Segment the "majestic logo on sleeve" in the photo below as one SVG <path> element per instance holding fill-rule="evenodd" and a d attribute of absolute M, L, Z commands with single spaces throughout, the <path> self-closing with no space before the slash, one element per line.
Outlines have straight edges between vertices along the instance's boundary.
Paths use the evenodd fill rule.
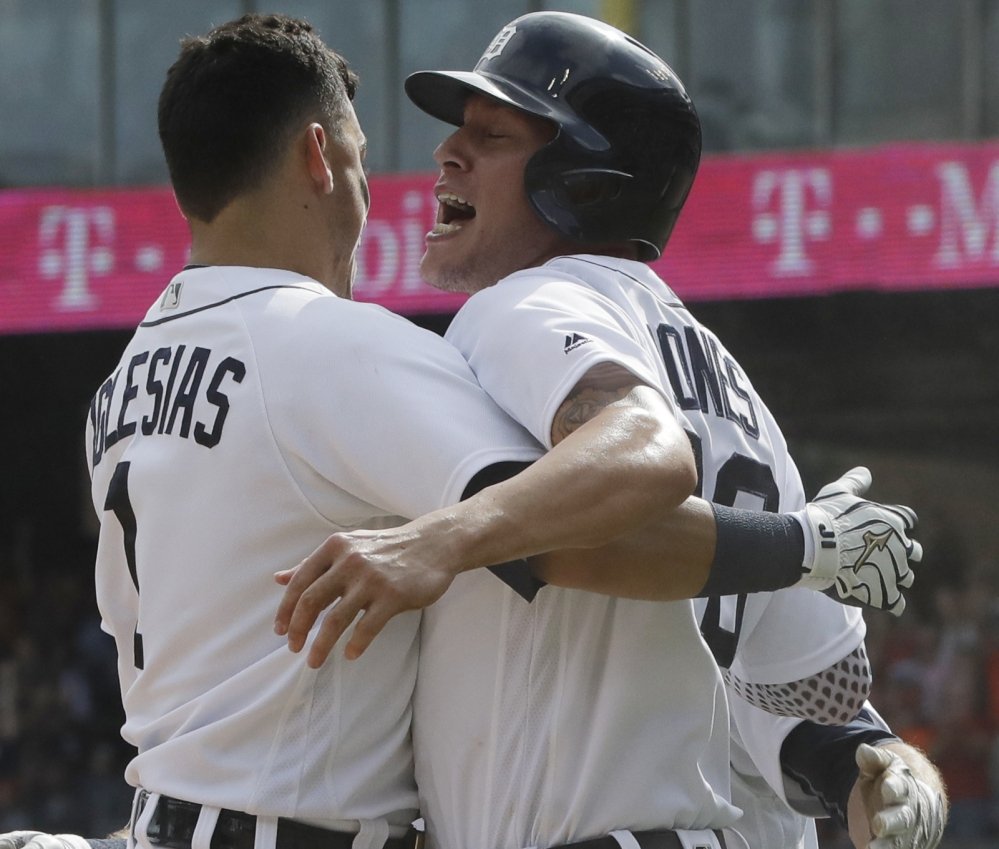
<path fill-rule="evenodd" d="M 592 341 L 590 338 L 574 332 L 565 336 L 564 349 L 564 353 L 568 354 L 570 352 L 583 345 Z"/>

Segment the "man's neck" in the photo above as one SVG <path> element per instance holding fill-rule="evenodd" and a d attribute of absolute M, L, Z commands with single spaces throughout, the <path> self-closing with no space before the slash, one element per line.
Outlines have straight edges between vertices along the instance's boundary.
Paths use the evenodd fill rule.
<path fill-rule="evenodd" d="M 285 224 L 272 214 L 257 214 L 251 207 L 232 204 L 210 222 L 191 220 L 192 246 L 189 262 L 196 265 L 222 265 L 285 269 L 316 280 L 328 288 L 332 288 L 327 257 L 313 248 L 317 242 L 301 232 L 290 232 Z"/>

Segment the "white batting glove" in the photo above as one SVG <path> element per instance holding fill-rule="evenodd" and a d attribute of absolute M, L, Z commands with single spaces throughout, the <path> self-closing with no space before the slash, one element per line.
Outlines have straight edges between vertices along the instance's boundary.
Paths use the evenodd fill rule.
<path fill-rule="evenodd" d="M 90 845 L 84 837 L 73 834 L 52 834 L 36 831 L 15 831 L 0 835 L 0 849 L 90 849 Z"/>
<path fill-rule="evenodd" d="M 43 835 L 44 832 L 23 830 L 0 834 L 0 849 L 22 849 L 34 837 Z"/>
<path fill-rule="evenodd" d="M 875 839 L 869 843 L 869 849 L 935 849 L 941 840 L 946 822 L 946 806 L 945 799 L 912 773 L 901 757 L 884 748 L 861 744 L 855 754 L 861 777 L 873 780 L 884 774 L 880 790 L 880 801 L 883 806 L 870 820 L 870 827 Z"/>
<path fill-rule="evenodd" d="M 811 563 L 805 563 L 806 574 L 798 585 L 822 591 L 835 586 L 838 597 L 846 602 L 888 611 L 897 616 L 905 609 L 905 600 L 901 590 L 912 585 L 914 577 L 909 564 L 921 560 L 922 549 L 919 543 L 909 537 L 916 523 L 916 514 L 910 508 L 899 505 L 883 505 L 862 498 L 872 484 L 871 472 L 865 467 L 856 467 L 834 482 L 823 487 L 804 511 L 806 533 L 810 531 L 813 545 Z"/>

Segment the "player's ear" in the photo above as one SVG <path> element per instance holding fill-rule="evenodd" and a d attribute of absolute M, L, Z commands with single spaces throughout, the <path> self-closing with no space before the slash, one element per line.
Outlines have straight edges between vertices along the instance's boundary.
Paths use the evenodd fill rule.
<path fill-rule="evenodd" d="M 306 162 L 309 174 L 316 188 L 324 194 L 330 194 L 333 189 L 333 175 L 326 156 L 327 140 L 327 134 L 321 124 L 314 122 L 307 127 L 305 138 L 305 148 Z"/>

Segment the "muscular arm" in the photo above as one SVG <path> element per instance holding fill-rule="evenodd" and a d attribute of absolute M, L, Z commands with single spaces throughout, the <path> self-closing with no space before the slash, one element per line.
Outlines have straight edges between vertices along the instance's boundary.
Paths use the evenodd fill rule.
<path fill-rule="evenodd" d="M 520 474 L 479 493 L 455 507 L 424 517 L 427 521 L 460 513 L 463 570 L 562 548 L 591 548 L 647 525 L 652 519 L 670 513 L 689 497 L 696 484 L 696 470 L 690 444 L 660 393 L 637 382 L 634 376 L 617 366 L 596 366 L 579 382 L 559 409 L 551 426 L 554 449 Z"/>
<path fill-rule="evenodd" d="M 671 510 L 660 510 L 650 515 L 645 523 L 597 548 L 581 551 L 575 540 L 568 543 L 573 547 L 551 551 L 531 559 L 531 566 L 537 577 L 549 584 L 625 597 L 664 600 L 692 598 L 705 586 L 715 551 L 716 530 L 714 514 L 709 504 L 701 499 L 689 496 Z M 576 386 L 559 408 L 553 420 L 551 433 L 553 445 L 557 445 L 595 419 L 607 406 L 619 403 L 638 389 L 634 376 L 617 365 L 606 363 L 592 368 Z M 657 414 L 675 423 L 672 412 L 658 394 L 647 388 L 642 389 Z M 676 429 L 686 444 L 688 440 L 677 424 Z M 689 444 L 684 446 L 681 456 L 689 455 Z"/>
<path fill-rule="evenodd" d="M 288 587 L 277 613 L 274 630 L 287 635 L 290 648 L 298 652 L 322 610 L 337 601 L 325 617 L 308 655 L 308 664 L 318 667 L 359 612 L 363 611 L 344 650 L 348 657 L 358 657 L 393 614 L 435 602 L 459 572 L 569 547 L 584 550 L 633 531 L 679 506 L 696 486 L 696 469 L 690 444 L 662 396 L 619 367 L 597 367 L 580 382 L 560 409 L 553 427 L 554 449 L 522 472 L 455 505 L 428 514 L 396 529 L 334 535 L 293 571 L 278 576 Z"/>
<path fill-rule="evenodd" d="M 872 601 L 870 587 L 886 585 L 879 566 L 857 593 L 859 561 L 848 560 L 836 514 L 818 509 L 818 520 L 724 508 L 691 498 L 697 473 L 690 443 L 663 397 L 619 366 L 608 364 L 591 369 L 561 404 L 552 425 L 553 449 L 520 474 L 481 491 L 459 504 L 437 510 L 394 529 L 335 534 L 294 569 L 276 574 L 277 581 L 287 587 L 275 619 L 275 632 L 288 637 L 289 648 L 299 652 L 321 612 L 332 604 L 309 651 L 308 664 L 318 666 L 362 610 L 344 653 L 356 659 L 394 614 L 434 603 L 460 572 L 544 554 L 534 565 L 540 578 L 553 584 L 626 597 L 661 600 L 773 590 L 794 585 L 823 589 L 844 573 L 852 583 L 839 593 L 882 608 L 882 595 Z M 869 529 L 868 515 L 853 510 L 871 479 L 864 469 L 865 476 L 843 478 L 834 485 L 838 513 Z M 915 545 L 899 530 L 891 552 L 892 588 L 911 584 L 905 550 Z M 911 514 L 862 501 L 864 509 L 891 513 L 890 522 L 911 529 Z M 905 602 L 896 592 L 888 600 L 899 613 Z M 842 510 L 844 497 L 852 509 Z"/>

